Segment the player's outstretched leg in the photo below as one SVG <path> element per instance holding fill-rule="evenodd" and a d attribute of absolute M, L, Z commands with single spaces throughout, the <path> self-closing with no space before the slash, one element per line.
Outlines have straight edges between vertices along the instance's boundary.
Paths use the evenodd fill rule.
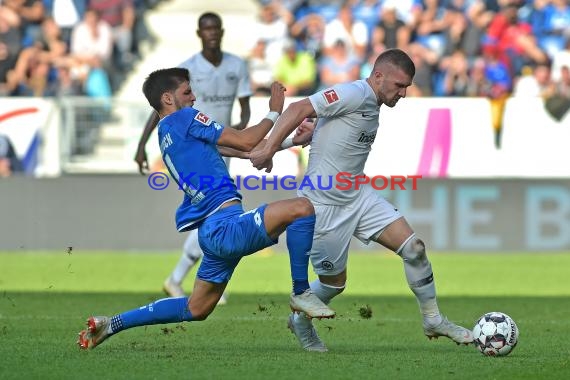
<path fill-rule="evenodd" d="M 188 297 L 180 297 L 178 298 L 167 298 L 156 301 L 148 305 L 110 317 L 102 316 L 93 316 L 88 318 L 87 323 L 87 329 L 80 332 L 77 343 L 80 349 L 92 349 L 96 347 L 113 335 L 123 330 L 138 326 L 171 323 L 175 322 L 190 321 L 194 319 L 188 308 Z"/>
<path fill-rule="evenodd" d="M 293 292 L 290 299 L 290 306 L 293 311 L 304 312 L 311 318 L 331 318 L 335 316 L 335 312 L 319 299 L 311 290 L 309 286 L 308 279 L 309 252 L 311 251 L 315 220 L 314 210 L 308 200 L 302 201 L 307 204 L 308 215 L 297 219 L 287 227 L 287 242 L 290 258 L 291 271 L 293 282 Z"/>
<path fill-rule="evenodd" d="M 291 313 L 289 317 L 287 326 L 290 330 L 297 338 L 303 349 L 307 351 L 324 352 L 329 351 L 319 337 L 312 323 L 311 319 L 301 312 L 302 313 Z"/>
<path fill-rule="evenodd" d="M 403 258 L 406 276 L 409 286 L 417 298 L 423 318 L 423 326 L 425 335 L 430 339 L 445 336 L 451 339 L 458 344 L 468 344 L 473 342 L 473 336 L 471 330 L 465 328 L 457 325 L 451 322 L 441 315 L 437 304 L 436 295 L 435 284 L 431 265 L 427 257 L 424 242 L 412 234 L 402 245 L 396 252 Z"/>

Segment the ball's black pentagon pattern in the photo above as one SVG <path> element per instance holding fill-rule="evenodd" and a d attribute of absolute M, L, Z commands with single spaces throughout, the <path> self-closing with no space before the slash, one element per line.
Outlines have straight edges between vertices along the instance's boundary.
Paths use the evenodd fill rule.
<path fill-rule="evenodd" d="M 501 312 L 493 312 L 485 314 L 478 320 L 473 329 L 474 341 L 476 348 L 483 354 L 489 356 L 504 356 L 509 354 L 517 346 L 519 332 L 515 322 L 507 315 Z"/>

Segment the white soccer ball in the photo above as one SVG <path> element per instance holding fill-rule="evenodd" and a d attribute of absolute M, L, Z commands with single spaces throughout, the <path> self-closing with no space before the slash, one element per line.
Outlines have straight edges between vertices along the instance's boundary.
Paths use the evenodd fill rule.
<path fill-rule="evenodd" d="M 478 320 L 473 329 L 474 342 L 479 351 L 486 356 L 503 356 L 507 355 L 514 349 L 518 342 L 519 333 L 518 328 L 513 319 L 506 314 L 501 312 L 491 312 L 485 314 Z"/>

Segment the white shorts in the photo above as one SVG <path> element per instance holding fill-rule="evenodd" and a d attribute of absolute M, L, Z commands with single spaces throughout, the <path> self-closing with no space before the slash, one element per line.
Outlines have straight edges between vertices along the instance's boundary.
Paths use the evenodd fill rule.
<path fill-rule="evenodd" d="M 358 195 L 351 203 L 344 205 L 328 205 L 312 202 L 315 208 L 316 220 L 313 243 L 310 257 L 315 273 L 319 275 L 335 275 L 345 271 L 347 264 L 349 244 L 353 235 L 367 245 L 372 237 L 376 237 L 390 224 L 402 217 L 399 211 L 391 204 L 379 195 L 369 186 L 364 186 Z"/>

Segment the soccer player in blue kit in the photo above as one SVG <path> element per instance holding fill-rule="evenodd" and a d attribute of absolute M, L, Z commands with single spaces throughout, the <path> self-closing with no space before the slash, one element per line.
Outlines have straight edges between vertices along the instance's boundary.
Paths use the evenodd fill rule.
<path fill-rule="evenodd" d="M 211 12 L 205 12 L 199 16 L 197 34 L 201 41 L 202 50 L 193 55 L 178 65 L 189 70 L 192 74 L 191 81 L 192 90 L 197 99 L 193 107 L 198 109 L 226 127 L 242 130 L 248 125 L 250 118 L 250 105 L 249 100 L 252 93 L 247 64 L 242 58 L 221 49 L 222 40 L 224 33 L 222 19 L 218 14 Z M 184 280 L 190 271 L 200 260 L 202 256 L 202 251 L 198 242 L 197 230 L 190 230 L 183 245 L 182 253 L 176 265 L 163 283 L 163 288 L 167 295 L 173 297 L 182 296 L 186 294 L 182 286 Z M 135 159 L 142 175 L 148 167 L 148 163 L 145 146 L 152 133 L 159 121 L 158 115 L 154 111 L 149 119 L 140 138 Z M 233 105 L 237 98 L 240 106 L 240 118 L 239 123 L 231 125 Z M 230 168 L 230 157 L 224 156 L 227 167 Z M 223 304 L 227 302 L 226 297 L 222 296 L 218 304 Z"/>
<path fill-rule="evenodd" d="M 191 296 L 160 299 L 145 306 L 112 316 L 90 316 L 87 321 L 87 328 L 79 333 L 78 346 L 83 349 L 94 348 L 111 336 L 123 330 L 139 326 L 187 321 L 204 321 L 214 309 L 241 258 L 276 243 L 279 235 L 287 229 L 287 245 L 289 250 L 293 288 L 290 300 L 290 307 L 311 317 L 324 318 L 334 317 L 335 313 L 311 292 L 308 281 L 308 253 L 311 249 L 315 221 L 314 208 L 308 199 L 301 197 L 264 204 L 245 213 L 241 203 L 241 197 L 219 153 L 241 155 L 257 146 L 269 132 L 283 108 L 285 87 L 276 82 L 271 85 L 270 112 L 259 124 L 240 131 L 222 126 L 205 114 L 193 108 L 195 97 L 190 86 L 190 73 L 184 68 L 168 68 L 152 72 L 143 83 L 143 91 L 148 101 L 160 116 L 158 135 L 163 159 L 170 173 L 184 192 L 184 198 L 176 213 L 177 230 L 181 232 L 197 228 L 200 246 L 204 252 Z"/>

